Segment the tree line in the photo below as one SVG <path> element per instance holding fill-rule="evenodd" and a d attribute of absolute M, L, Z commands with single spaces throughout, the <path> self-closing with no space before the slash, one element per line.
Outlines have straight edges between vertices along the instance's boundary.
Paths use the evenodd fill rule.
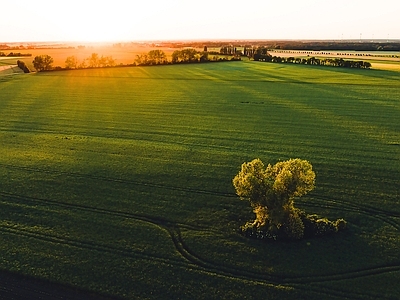
<path fill-rule="evenodd" d="M 349 68 L 355 68 L 368 69 L 372 67 L 371 63 L 364 61 L 345 60 L 342 58 L 323 58 L 309 57 L 305 58 L 285 57 L 273 56 L 268 53 L 265 48 L 261 49 L 258 49 L 253 56 L 254 61 L 260 61 L 276 63 L 290 63 L 307 65 L 326 66 L 340 67 Z"/>
<path fill-rule="evenodd" d="M 171 64 L 194 63 L 214 62 L 221 61 L 227 61 L 229 60 L 225 56 L 221 58 L 219 56 L 215 56 L 210 57 L 209 53 L 206 46 L 203 51 L 198 51 L 193 48 L 188 48 L 180 50 L 176 50 L 172 53 L 170 61 L 167 56 L 162 50 L 152 50 L 145 54 L 138 54 L 134 64 L 142 66 L 145 65 L 160 65 Z M 240 60 L 240 58 L 235 56 L 229 59 L 230 60 Z"/>
<path fill-rule="evenodd" d="M 209 57 L 209 53 L 206 51 L 198 51 L 192 48 L 189 48 L 181 50 L 175 50 L 172 54 L 170 60 L 164 51 L 160 50 L 152 50 L 147 53 L 138 54 L 132 64 L 117 64 L 115 59 L 111 56 L 99 56 L 99 54 L 95 53 L 81 61 L 78 60 L 77 56 L 70 56 L 65 59 L 65 67 L 63 68 L 59 66 L 53 67 L 54 60 L 50 55 L 44 55 L 36 56 L 33 61 L 34 68 L 39 72 L 43 71 L 58 70 L 80 69 L 123 66 L 140 66 L 163 65 L 171 64 L 190 63 L 215 62 L 218 61 L 229 61 L 226 57 L 221 58 L 217 56 Z M 240 57 L 233 57 L 229 60 L 240 60 Z M 207 50 L 205 46 L 204 50 Z"/>
<path fill-rule="evenodd" d="M 0 52 L 0 57 L 25 57 L 23 56 L 29 57 L 33 55 L 29 53 L 12 52 L 11 52 L 7 54 L 3 52 Z"/>
<path fill-rule="evenodd" d="M 101 56 L 100 57 L 98 53 L 92 53 L 91 56 L 90 56 L 86 58 L 81 61 L 78 60 L 77 56 L 68 56 L 65 62 L 65 68 L 68 69 L 74 69 L 91 68 L 108 67 L 112 67 L 116 66 L 116 60 L 111 56 Z"/>

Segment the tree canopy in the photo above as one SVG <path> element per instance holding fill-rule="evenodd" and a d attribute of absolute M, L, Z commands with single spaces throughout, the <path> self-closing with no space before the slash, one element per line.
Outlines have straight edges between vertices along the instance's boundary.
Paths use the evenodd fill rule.
<path fill-rule="evenodd" d="M 35 69 L 40 72 L 41 71 L 45 71 L 50 70 L 52 69 L 52 65 L 54 61 L 52 57 L 48 55 L 39 55 L 41 56 L 36 56 L 32 62 Z"/>
<path fill-rule="evenodd" d="M 65 62 L 65 67 L 68 69 L 76 69 L 78 65 L 78 58 L 75 56 L 71 56 L 67 57 L 67 58 Z"/>
<path fill-rule="evenodd" d="M 242 164 L 240 172 L 233 179 L 233 183 L 237 195 L 243 200 L 248 200 L 253 208 L 256 218 L 251 224 L 247 224 L 247 228 L 251 228 L 263 231 L 269 235 L 275 235 L 283 231 L 286 237 L 298 239 L 303 237 L 305 228 L 304 223 L 309 224 L 307 217 L 304 213 L 294 207 L 294 198 L 302 196 L 313 190 L 315 186 L 315 173 L 312 168 L 312 165 L 307 161 L 296 158 L 285 161 L 279 162 L 274 165 L 269 164 L 265 166 L 260 159 L 255 159 L 250 162 Z M 336 224 L 326 220 L 333 231 L 337 230 Z"/>

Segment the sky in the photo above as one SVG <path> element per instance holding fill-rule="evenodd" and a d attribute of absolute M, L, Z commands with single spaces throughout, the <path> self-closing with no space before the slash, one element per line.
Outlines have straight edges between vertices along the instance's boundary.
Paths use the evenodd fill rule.
<path fill-rule="evenodd" d="M 88 41 L 86 42 L 154 40 L 255 39 L 362 39 L 366 40 L 387 39 L 400 39 L 400 0 L 365 1 L 357 0 L 241 0 L 202 0 L 198 1 L 182 0 L 116 0 L 108 1 L 76 0 L 0 0 L 0 42 Z"/>

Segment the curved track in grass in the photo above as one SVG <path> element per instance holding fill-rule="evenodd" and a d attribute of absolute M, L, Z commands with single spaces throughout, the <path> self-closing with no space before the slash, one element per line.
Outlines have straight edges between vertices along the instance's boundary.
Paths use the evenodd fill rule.
<path fill-rule="evenodd" d="M 358 278 L 400 271 L 400 262 L 371 266 L 348 271 L 329 274 L 308 276 L 308 275 L 299 276 L 279 275 L 249 271 L 231 266 L 221 265 L 198 255 L 186 245 L 179 229 L 205 231 L 210 231 L 206 228 L 182 223 L 177 223 L 161 218 L 140 214 L 129 213 L 93 207 L 84 205 L 72 204 L 50 199 L 44 199 L 0 192 L 1 201 L 14 203 L 18 201 L 36 203 L 65 208 L 79 210 L 86 212 L 130 219 L 144 222 L 154 225 L 167 232 L 175 248 L 183 260 L 175 260 L 152 254 L 146 254 L 92 242 L 71 239 L 51 234 L 44 234 L 5 225 L 0 226 L 0 230 L 4 233 L 42 240 L 47 242 L 67 245 L 92 251 L 98 251 L 105 254 L 116 254 L 126 257 L 138 257 L 159 262 L 163 264 L 172 264 L 195 269 L 220 276 L 261 283 L 290 286 L 299 289 L 304 289 L 304 284 L 308 284 L 308 290 L 318 293 L 334 295 L 338 297 L 350 297 L 355 299 L 375 296 L 375 295 L 341 292 L 324 287 L 310 287 L 309 284 L 327 283 L 331 282 Z M 354 204 L 336 199 L 323 197 L 316 197 L 314 203 L 303 206 L 316 206 L 360 213 L 391 225 L 396 230 L 400 230 L 399 213 L 384 210 L 372 207 L 361 207 Z M 134 184 L 151 185 L 151 187 L 184 191 L 190 193 L 202 193 L 225 197 L 232 197 L 236 195 L 201 190 L 143 183 L 106 177 L 92 176 L 74 173 L 62 172 L 64 175 L 125 183 Z M 24 167 L 25 171 L 36 172 L 43 172 L 45 171 Z M 12 168 L 15 166 L 7 166 Z"/>

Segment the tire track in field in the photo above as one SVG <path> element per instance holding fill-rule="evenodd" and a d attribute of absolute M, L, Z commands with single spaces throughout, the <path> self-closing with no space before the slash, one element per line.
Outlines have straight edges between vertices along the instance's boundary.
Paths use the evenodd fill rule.
<path fill-rule="evenodd" d="M 84 178 L 126 184 L 131 184 L 165 189 L 190 193 L 205 194 L 223 197 L 238 197 L 233 193 L 227 193 L 183 187 L 158 184 L 147 182 L 138 181 L 94 175 L 84 174 L 75 172 L 55 171 L 50 170 L 26 167 L 15 166 L 0 164 L 0 165 L 11 168 L 24 170 L 33 172 L 53 174 Z M 388 217 L 393 217 L 397 218 L 400 217 L 400 213 L 392 211 L 388 211 L 364 205 L 361 206 L 348 202 L 330 197 L 317 195 L 317 196 L 312 197 L 319 202 L 318 207 L 321 207 L 337 209 L 345 211 L 357 212 L 365 214 L 373 218 L 375 218 L 389 224 L 400 231 L 400 224 L 397 222 L 387 218 Z M 313 207 L 317 206 L 315 200 L 311 203 L 307 202 L 301 202 L 301 206 L 306 206 Z M 329 200 L 329 204 L 325 202 Z"/>
<path fill-rule="evenodd" d="M 390 211 L 381 209 L 366 205 L 358 205 L 344 200 L 340 200 L 336 198 L 325 196 L 317 195 L 313 195 L 313 202 L 301 202 L 300 206 L 313 207 L 320 207 L 338 210 L 344 211 L 355 212 L 363 214 L 375 219 L 377 219 L 384 223 L 388 224 L 397 230 L 400 230 L 400 220 L 396 220 L 400 217 L 400 213 L 395 211 Z"/>
<path fill-rule="evenodd" d="M 262 274 L 220 265 L 202 258 L 194 253 L 190 248 L 186 246 L 180 233 L 179 227 L 191 230 L 207 230 L 185 224 L 176 224 L 169 221 L 152 217 L 112 211 L 79 205 L 72 205 L 74 208 L 78 208 L 98 213 L 111 214 L 148 222 L 158 226 L 162 228 L 168 232 L 175 247 L 178 252 L 188 263 L 185 267 L 189 267 L 201 271 L 227 277 L 253 281 L 265 284 L 280 284 L 299 287 L 300 289 L 302 284 L 321 283 L 351 279 L 400 271 L 400 263 L 376 266 L 360 270 L 351 271 L 327 275 L 316 276 L 298 276 L 292 277 L 283 275 L 279 275 Z M 398 217 L 398 213 L 379 209 L 372 207 L 364 207 L 344 201 L 327 197 L 319 196 L 313 196 L 320 203 L 316 205 L 304 203 L 305 206 L 321 206 L 329 208 L 362 213 L 388 223 L 396 228 L 400 227 L 397 222 L 388 222 L 387 216 L 394 217 Z M 67 172 L 58 172 L 22 167 L 16 167 L 21 169 L 36 172 L 53 173 L 71 176 L 75 176 L 128 184 L 134 184 L 147 185 L 146 183 L 96 176 L 78 174 Z M 149 184 L 148 186 L 160 188 L 185 191 L 191 193 L 205 193 L 219 196 L 236 197 L 235 194 L 222 193 L 192 189 L 185 189 L 162 185 L 157 185 Z M 46 201 L 55 205 L 66 205 L 71 208 L 70 204 L 62 203 L 53 200 L 35 199 L 38 201 Z"/>
<path fill-rule="evenodd" d="M 348 201 L 342 200 L 333 197 L 318 195 L 314 195 L 314 198 L 319 200 L 328 201 L 337 205 L 343 206 L 360 210 L 367 212 L 365 213 L 377 214 L 385 216 L 400 218 L 400 212 L 387 210 L 382 209 L 367 205 L 363 204 L 364 205 L 358 205 Z"/>
<path fill-rule="evenodd" d="M 202 259 L 190 251 L 183 241 L 178 224 L 190 230 L 204 230 L 197 227 L 185 224 L 174 223 L 164 219 L 129 213 L 126 213 L 80 205 L 63 203 L 51 200 L 23 196 L 0 192 L 1 196 L 15 200 L 10 203 L 15 203 L 16 200 L 28 201 L 67 208 L 80 210 L 138 220 L 153 224 L 167 231 L 177 251 L 185 261 L 172 260 L 168 258 L 158 257 L 137 252 L 132 252 L 125 249 L 121 249 L 91 242 L 86 242 L 53 235 L 35 232 L 15 227 L 11 225 L 0 225 L 0 230 L 6 233 L 42 240 L 47 242 L 71 246 L 92 251 L 97 251 L 109 254 L 117 254 L 129 257 L 148 259 L 153 261 L 155 260 L 161 263 L 178 265 L 185 268 L 189 267 L 201 271 L 222 276 L 246 280 L 257 281 L 270 284 L 282 281 L 267 274 L 263 276 L 255 276 L 250 272 L 225 268 L 223 270 L 214 264 Z"/>
<path fill-rule="evenodd" d="M 77 177 L 125 184 L 130 184 L 164 189 L 176 191 L 180 191 L 190 193 L 204 194 L 222 197 L 226 197 L 233 198 L 238 196 L 233 193 L 228 193 L 184 187 L 175 186 L 139 181 L 130 180 L 87 174 L 83 174 L 75 172 L 57 171 L 37 168 L 25 167 L 4 164 L 0 164 L 3 167 L 22 170 L 32 172 L 62 175 L 76 178 Z M 315 206 L 362 213 L 376 219 L 378 219 L 390 225 L 400 231 L 400 223 L 390 219 L 387 217 L 400 218 L 400 213 L 393 211 L 382 210 L 371 206 L 363 205 L 362 206 L 345 201 L 330 197 L 318 195 L 314 195 L 313 199 L 320 203 L 317 206 L 316 201 L 311 202 L 300 202 L 302 206 L 315 207 Z"/>
<path fill-rule="evenodd" d="M 237 197 L 234 193 L 218 192 L 214 191 L 197 189 L 193 188 L 167 185 L 141 181 L 129 180 L 119 178 L 115 178 L 103 176 L 77 173 L 78 172 L 57 171 L 37 168 L 25 167 L 18 166 L 5 164 L 0 164 L 0 166 L 11 169 L 14 169 L 26 171 L 38 173 L 42 173 L 58 175 L 63 175 L 76 178 L 76 177 L 90 179 L 126 184 L 137 185 L 151 187 L 184 192 L 211 195 L 223 197 Z"/>
<path fill-rule="evenodd" d="M 210 149 L 210 148 L 220 150 L 220 149 L 229 150 L 233 151 L 231 147 L 224 145 L 211 144 L 204 142 L 203 144 L 199 143 L 192 143 L 180 141 L 176 140 L 172 142 L 165 139 L 152 139 L 147 136 L 170 137 L 168 136 L 177 137 L 182 137 L 182 135 L 177 134 L 173 134 L 160 131 L 149 131 L 145 132 L 136 130 L 137 131 L 124 131 L 125 133 L 130 134 L 135 134 L 138 136 L 118 136 L 119 139 L 124 139 L 138 141 L 153 142 L 157 142 L 166 144 L 170 144 L 181 145 L 187 147 L 198 147 Z M 75 136 L 77 135 L 85 137 L 100 138 L 115 138 L 114 132 L 117 130 L 113 129 L 112 128 L 108 134 L 102 128 L 102 135 L 91 132 L 88 132 L 83 130 L 79 132 L 75 131 L 63 131 L 61 134 L 60 131 L 52 130 L 35 129 L 29 128 L 29 133 L 51 134 L 54 135 L 70 135 Z M 16 132 L 27 133 L 27 129 L 24 128 L 20 129 L 15 128 L 13 129 L 5 128 L 0 126 L 0 132 Z M 223 140 L 227 140 L 228 138 L 217 136 L 216 135 L 215 139 Z M 189 137 L 194 138 L 201 135 L 193 134 Z M 204 140 L 206 140 L 206 137 L 202 136 L 200 137 Z M 97 151 L 84 150 L 90 152 L 95 152 Z M 188 137 L 187 133 L 184 137 Z M 95 128 L 96 131 L 100 128 Z M 82 130 L 82 127 L 78 128 Z M 228 139 L 232 141 L 232 138 Z M 145 133 L 147 137 L 144 136 Z M 21 145 L 21 143 L 17 143 Z M 237 140 L 241 141 L 240 139 Z"/>
<path fill-rule="evenodd" d="M 163 224 L 167 226 L 172 225 L 177 225 L 183 228 L 191 230 L 206 230 L 212 232 L 208 227 L 202 226 L 183 223 L 173 223 L 169 221 L 162 218 L 140 214 L 130 213 L 100 208 L 79 204 L 75 204 L 53 200 L 35 197 L 13 194 L 15 193 L 0 192 L 0 196 L 2 196 L 7 199 L 12 199 L 18 201 L 23 201 L 41 204 L 42 205 L 51 205 L 60 207 L 68 209 L 74 209 L 84 211 L 93 212 L 95 213 L 132 219 L 155 224 L 156 225 Z M 7 203 L 15 204 L 15 201 Z"/>
<path fill-rule="evenodd" d="M 225 267 L 220 266 L 202 259 L 192 252 L 184 243 L 178 227 L 172 223 L 164 220 L 157 219 L 152 221 L 145 217 L 145 221 L 157 225 L 164 222 L 160 227 L 166 229 L 169 234 L 176 249 L 186 261 L 186 264 L 180 261 L 174 261 L 167 259 L 157 259 L 158 262 L 162 263 L 178 265 L 184 268 L 189 268 L 211 274 L 233 279 L 239 279 L 247 281 L 256 282 L 263 284 L 284 284 L 283 277 L 266 274 L 255 274 L 252 272 Z M 99 251 L 105 253 L 113 253 L 117 252 L 118 254 L 130 257 L 139 257 L 151 260 L 154 260 L 154 257 L 150 255 L 143 255 L 106 246 L 69 239 L 63 238 L 53 235 L 43 234 L 15 228 L 11 226 L 0 226 L 0 230 L 6 233 L 37 239 L 51 243 L 62 244 L 92 251 Z M 16 195 L 1 193 L 2 194 L 9 195 L 14 199 L 27 200 L 35 202 L 41 202 L 53 204 L 74 209 L 80 209 L 85 211 L 98 212 L 113 215 L 123 216 L 125 219 L 128 215 L 133 219 L 143 221 L 143 216 L 138 216 L 134 214 L 129 214 L 94 208 L 86 207 L 78 205 L 62 203 L 51 200 L 32 198 L 28 198 Z M 190 229 L 196 228 L 189 225 Z M 302 288 L 300 285 L 298 288 Z M 343 296 L 341 293 L 339 296 Z"/>
<path fill-rule="evenodd" d="M 320 276 L 316 276 L 288 277 L 284 275 L 275 275 L 255 273 L 241 269 L 237 269 L 216 264 L 205 260 L 193 253 L 185 244 L 180 233 L 179 225 L 190 230 L 202 230 L 197 227 L 184 224 L 175 224 L 169 221 L 157 218 L 134 214 L 125 213 L 79 205 L 62 203 L 52 200 L 48 200 L 1 193 L 3 195 L 20 199 L 25 199 L 36 202 L 43 202 L 47 204 L 57 205 L 69 208 L 79 209 L 92 212 L 124 217 L 151 223 L 164 229 L 168 232 L 175 247 L 179 254 L 188 262 L 186 263 L 139 253 L 133 253 L 124 249 L 118 249 L 93 243 L 87 243 L 34 232 L 25 231 L 18 230 L 14 228 L 6 228 L 5 231 L 20 235 L 43 240 L 49 242 L 60 243 L 93 251 L 93 250 L 111 254 L 117 253 L 129 257 L 138 257 L 166 264 L 173 264 L 185 268 L 191 268 L 200 271 L 229 278 L 234 278 L 264 284 L 279 284 L 294 287 L 301 290 L 302 289 L 312 290 L 315 292 L 330 295 L 332 294 L 342 298 L 348 298 L 349 292 L 341 292 L 327 288 L 325 292 L 320 289 L 305 288 L 304 284 L 320 282 L 329 282 L 333 280 L 342 280 L 374 275 L 400 270 L 400 266 L 383 266 L 339 274 Z M 351 293 L 353 299 L 365 299 L 366 294 L 359 294 Z"/>
<path fill-rule="evenodd" d="M 86 242 L 49 235 L 15 228 L 12 226 L 1 226 L 2 230 L 6 232 L 39 239 L 54 243 L 64 244 L 90 250 L 94 250 L 110 254 L 117 253 L 124 256 L 133 257 L 139 257 L 152 260 L 156 260 L 163 263 L 173 263 L 180 266 L 193 268 L 210 273 L 217 274 L 223 276 L 255 281 L 263 283 L 293 285 L 309 283 L 319 283 L 344 280 L 381 274 L 400 271 L 400 263 L 389 264 L 340 273 L 325 275 L 305 276 L 298 276 L 276 275 L 246 271 L 246 270 L 220 265 L 202 258 L 193 252 L 185 243 L 180 232 L 180 226 L 189 230 L 206 230 L 206 228 L 201 228 L 185 224 L 175 223 L 164 219 L 135 214 L 116 211 L 74 204 L 64 203 L 52 200 L 21 196 L 2 192 L 0 192 L 0 195 L 13 200 L 28 201 L 50 205 L 59 206 L 64 208 L 75 209 L 143 221 L 157 226 L 167 231 L 177 251 L 189 264 L 185 264 L 180 261 L 175 261 L 168 258 L 158 257 L 137 252 L 132 252 L 125 249 L 121 249 L 97 244 L 93 242 Z"/>

